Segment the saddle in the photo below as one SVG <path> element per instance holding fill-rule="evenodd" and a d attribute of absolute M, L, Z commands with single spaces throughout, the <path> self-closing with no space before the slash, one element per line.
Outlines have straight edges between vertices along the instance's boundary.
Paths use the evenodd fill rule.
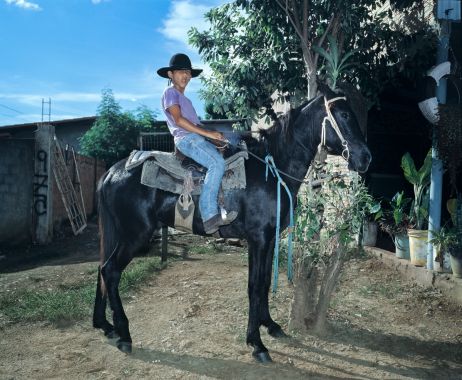
<path fill-rule="evenodd" d="M 202 184 L 205 178 L 207 169 L 190 159 L 180 154 L 157 151 L 141 151 L 133 150 L 126 162 L 125 168 L 129 171 L 138 166 L 143 165 L 141 177 L 141 184 L 177 194 L 184 194 L 199 195 L 202 190 Z M 245 143 L 240 145 L 240 149 L 233 151 L 227 153 L 228 157 L 225 158 L 225 172 L 222 182 L 222 190 L 225 192 L 232 189 L 244 189 L 246 185 L 244 162 L 248 157 Z"/>

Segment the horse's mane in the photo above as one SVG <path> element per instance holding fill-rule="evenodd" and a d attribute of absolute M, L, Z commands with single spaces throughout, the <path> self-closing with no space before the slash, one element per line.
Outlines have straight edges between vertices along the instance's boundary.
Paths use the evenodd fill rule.
<path fill-rule="evenodd" d="M 317 99 L 317 97 L 305 102 L 299 106 L 290 110 L 284 114 L 278 117 L 278 118 L 269 129 L 259 129 L 258 132 L 260 136 L 260 140 L 258 141 L 253 137 L 246 139 L 247 147 L 256 154 L 266 154 L 266 152 L 270 152 L 274 155 L 278 155 L 281 149 L 286 150 L 290 143 L 292 143 L 294 135 L 293 134 L 294 131 L 293 126 L 303 109 Z"/>

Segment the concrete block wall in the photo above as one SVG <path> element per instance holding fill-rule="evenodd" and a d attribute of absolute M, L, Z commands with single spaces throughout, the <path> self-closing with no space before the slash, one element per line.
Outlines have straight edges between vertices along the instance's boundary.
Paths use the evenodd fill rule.
<path fill-rule="evenodd" d="M 38 201 L 34 202 L 33 192 L 34 186 L 34 140 L 30 139 L 10 139 L 6 140 L 0 140 L 0 243 L 10 245 L 31 241 L 32 222 L 32 213 L 33 207 L 40 209 L 40 205 Z"/>

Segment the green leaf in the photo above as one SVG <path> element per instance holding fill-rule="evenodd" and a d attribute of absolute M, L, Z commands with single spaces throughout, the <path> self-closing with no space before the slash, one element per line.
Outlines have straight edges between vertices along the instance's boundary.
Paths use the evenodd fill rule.
<path fill-rule="evenodd" d="M 333 62 L 333 67 L 337 67 L 338 65 L 339 56 L 339 52 L 336 39 L 331 35 L 328 35 L 327 38 L 329 42 L 329 49 L 330 49 Z"/>
<path fill-rule="evenodd" d="M 401 162 L 401 167 L 403 170 L 405 178 L 412 184 L 415 185 L 419 183 L 419 176 L 417 171 L 415 165 L 414 161 L 410 153 L 406 152 L 403 156 Z"/>
<path fill-rule="evenodd" d="M 427 154 L 423 164 L 422 166 L 417 173 L 417 174 L 419 178 L 419 183 L 423 186 L 430 184 L 431 178 L 432 157 L 432 153 L 430 148 Z"/>

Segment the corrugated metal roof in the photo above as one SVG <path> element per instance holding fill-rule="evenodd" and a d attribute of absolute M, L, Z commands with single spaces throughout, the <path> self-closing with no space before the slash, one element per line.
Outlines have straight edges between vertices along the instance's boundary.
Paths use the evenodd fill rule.
<path fill-rule="evenodd" d="M 70 119 L 56 120 L 43 123 L 46 124 L 50 124 L 55 126 L 64 127 L 67 125 L 86 121 L 90 122 L 94 122 L 98 116 L 88 116 L 84 117 Z M 17 124 L 0 126 L 0 131 L 3 131 L 7 129 L 21 129 L 34 128 L 42 124 L 41 122 L 35 122 L 31 123 Z"/>

